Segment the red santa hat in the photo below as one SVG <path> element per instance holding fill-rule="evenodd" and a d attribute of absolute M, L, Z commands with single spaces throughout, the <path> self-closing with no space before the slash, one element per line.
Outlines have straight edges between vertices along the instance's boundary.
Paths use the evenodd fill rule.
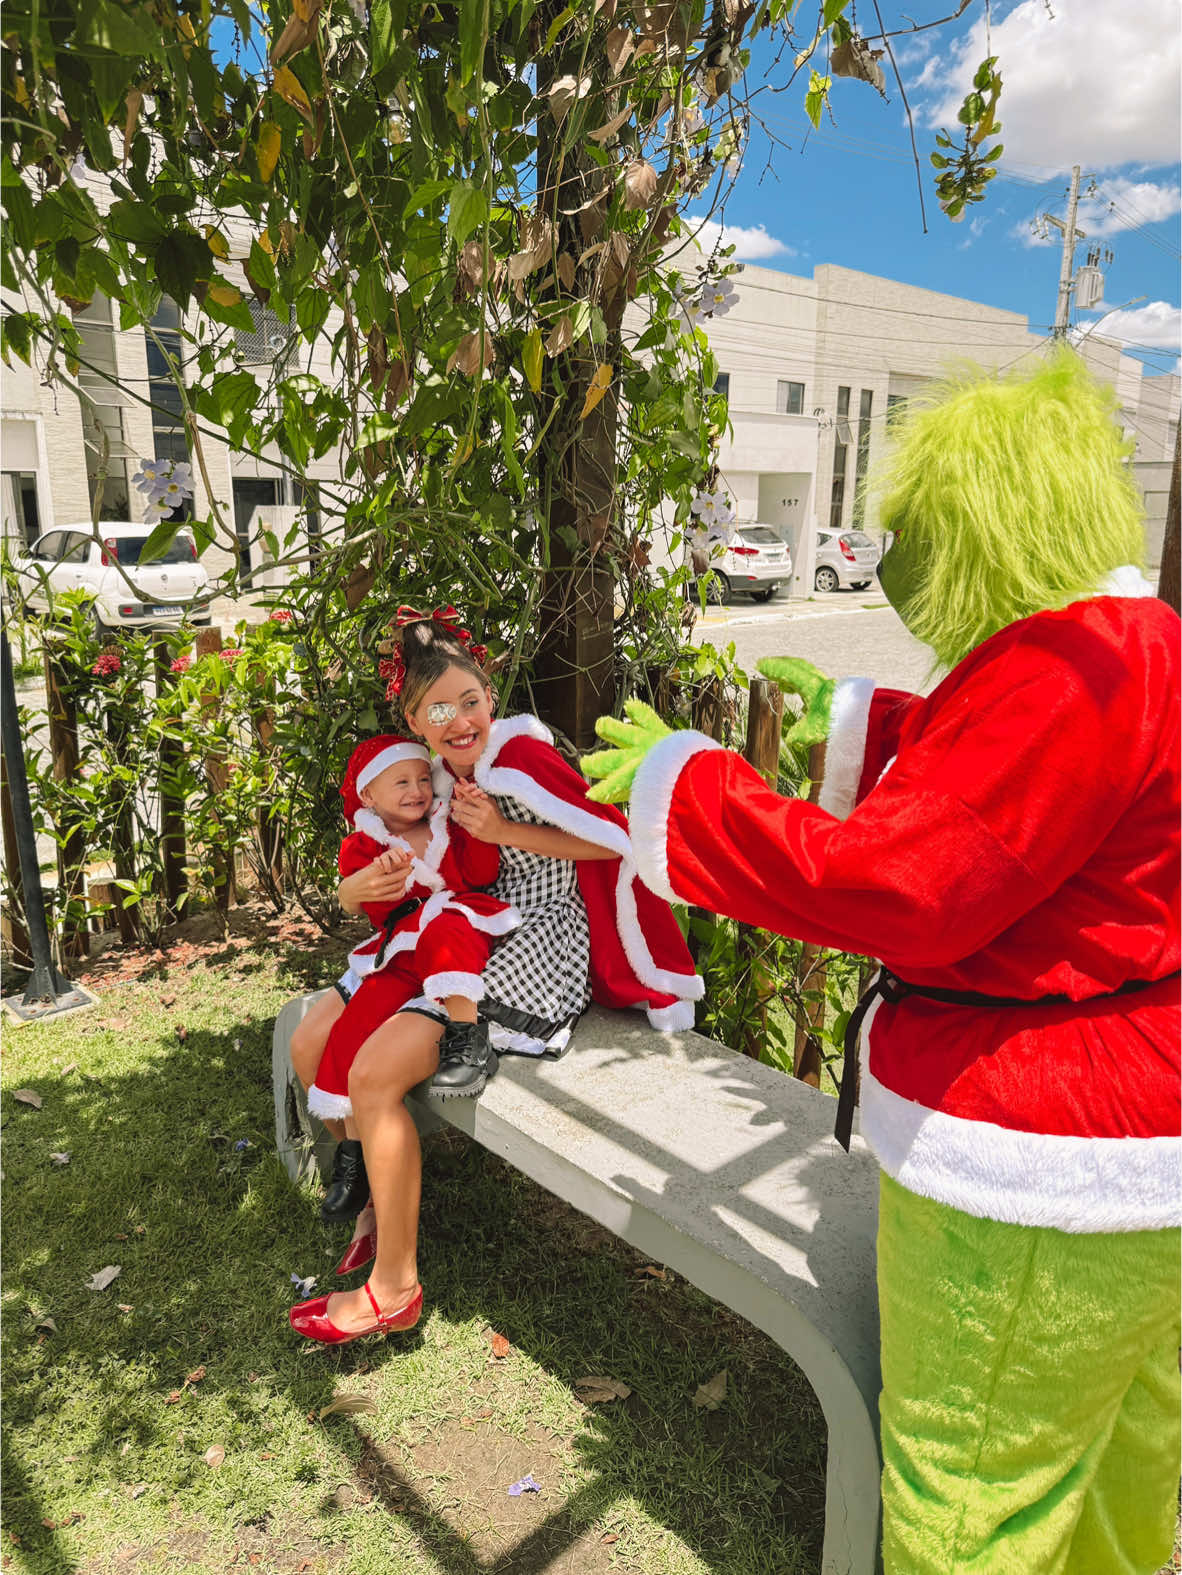
<path fill-rule="evenodd" d="M 357 812 L 361 807 L 360 792 L 386 769 L 405 760 L 415 759 L 430 762 L 430 752 L 420 740 L 398 735 L 378 735 L 365 740 L 356 747 L 349 759 L 341 786 L 345 815 L 349 824 L 353 824 Z"/>

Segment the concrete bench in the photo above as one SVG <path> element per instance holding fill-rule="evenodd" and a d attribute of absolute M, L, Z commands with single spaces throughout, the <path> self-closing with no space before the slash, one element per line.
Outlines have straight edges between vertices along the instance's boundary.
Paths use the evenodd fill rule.
<path fill-rule="evenodd" d="M 767 1333 L 801 1368 L 820 1399 L 829 1429 L 823 1575 L 872 1575 L 878 1563 L 879 1477 L 877 1406 L 879 1383 L 875 1250 L 878 1169 L 857 1134 L 847 1157 L 832 1138 L 834 1102 L 808 1087 L 692 1032 L 670 1037 L 651 1031 L 641 1015 L 593 1008 L 581 1019 L 565 1057 L 557 1061 L 509 1057 L 479 1099 L 436 1100 L 421 1088 L 407 1102 L 423 1132 L 448 1124 L 464 1132 L 652 1259 L 663 1263 Z M 285 1005 L 273 1031 L 278 1150 L 293 1178 L 301 1179 L 330 1155 L 333 1142 L 311 1124 L 287 1052 L 293 1029 L 316 996 Z"/>

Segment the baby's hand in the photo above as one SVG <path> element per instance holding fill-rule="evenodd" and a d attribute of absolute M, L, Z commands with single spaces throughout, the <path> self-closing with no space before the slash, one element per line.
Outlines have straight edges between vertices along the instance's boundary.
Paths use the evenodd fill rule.
<path fill-rule="evenodd" d="M 386 873 L 395 874 L 411 864 L 413 856 L 404 850 L 390 848 L 384 851 L 374 862 Z"/>

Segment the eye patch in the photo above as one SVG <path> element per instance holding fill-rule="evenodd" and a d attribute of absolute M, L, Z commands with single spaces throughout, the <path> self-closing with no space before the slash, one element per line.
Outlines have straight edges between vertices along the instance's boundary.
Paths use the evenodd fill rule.
<path fill-rule="evenodd" d="M 458 713 L 458 709 L 455 705 L 448 703 L 433 703 L 427 707 L 426 716 L 428 723 L 433 726 L 442 726 L 455 718 Z"/>

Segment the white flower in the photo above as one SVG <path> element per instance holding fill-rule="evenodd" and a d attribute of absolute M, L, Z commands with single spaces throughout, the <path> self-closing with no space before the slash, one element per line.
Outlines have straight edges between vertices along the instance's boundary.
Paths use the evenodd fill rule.
<path fill-rule="evenodd" d="M 706 284 L 702 292 L 700 310 L 702 315 L 708 318 L 725 316 L 737 301 L 738 293 L 729 278 Z"/>
<path fill-rule="evenodd" d="M 728 527 L 734 521 L 735 513 L 724 490 L 720 489 L 712 493 L 700 492 L 691 503 L 691 511 L 698 519 L 700 528 L 706 531 L 707 544 L 728 539 L 729 533 Z"/>
<path fill-rule="evenodd" d="M 683 134 L 690 135 L 702 128 L 704 121 L 700 108 L 697 104 L 691 104 L 682 113 L 682 126 Z"/>
<path fill-rule="evenodd" d="M 725 174 L 732 179 L 737 178 L 742 168 L 742 158 L 737 152 L 727 159 L 724 165 Z"/>

